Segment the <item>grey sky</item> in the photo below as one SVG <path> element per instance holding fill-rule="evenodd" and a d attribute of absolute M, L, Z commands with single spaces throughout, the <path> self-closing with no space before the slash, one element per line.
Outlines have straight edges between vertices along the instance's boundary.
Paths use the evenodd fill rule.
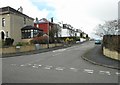
<path fill-rule="evenodd" d="M 10 6 L 16 9 L 20 7 L 21 5 L 23 8 L 23 13 L 28 15 L 34 18 L 38 17 L 40 19 L 44 17 L 44 18 L 48 18 L 49 21 L 50 19 L 50 17 L 54 17 L 55 21 L 55 22 L 59 22 L 63 21 L 63 23 L 67 23 L 72 25 L 75 28 L 80 29 L 89 34 L 91 34 L 95 28 L 97 24 L 103 23 L 104 21 L 113 20 L 118 18 L 118 4 L 119 0 L 1 0 L 0 7 L 6 6 Z M 43 3 L 46 5 L 39 5 Z M 37 2 L 38 3 L 33 3 L 33 2 Z M 52 10 L 48 10 L 51 8 Z M 50 8 L 48 8 L 49 6 Z"/>

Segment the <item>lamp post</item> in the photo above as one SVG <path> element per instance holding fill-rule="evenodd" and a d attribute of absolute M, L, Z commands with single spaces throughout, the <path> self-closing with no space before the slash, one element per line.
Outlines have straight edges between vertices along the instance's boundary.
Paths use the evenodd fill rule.
<path fill-rule="evenodd" d="M 49 37 L 50 33 L 50 28 L 51 30 L 50 22 L 48 20 L 48 41 L 47 46 L 49 49 L 49 40 L 50 38 L 49 39 L 50 35 Z M 53 24 L 53 17 L 51 17 L 51 21 Z"/>
<path fill-rule="evenodd" d="M 47 46 L 49 49 L 49 32 L 50 26 L 50 22 L 48 22 L 48 39 Z"/>

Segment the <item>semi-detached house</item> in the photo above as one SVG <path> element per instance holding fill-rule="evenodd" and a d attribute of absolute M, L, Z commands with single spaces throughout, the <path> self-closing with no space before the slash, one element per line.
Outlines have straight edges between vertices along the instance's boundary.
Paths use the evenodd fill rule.
<path fill-rule="evenodd" d="M 40 31 L 36 28 L 37 29 L 33 29 L 34 28 L 34 19 L 22 13 L 22 9 L 21 7 L 21 11 L 16 10 L 8 6 L 6 7 L 4 7 L 0 8 L 0 40 L 5 40 L 5 38 L 10 38 L 14 39 L 14 44 L 18 42 L 21 42 L 25 37 L 25 39 L 35 37 L 32 35 L 36 34 L 34 32 Z M 28 28 L 28 27 L 33 28 L 31 29 Z M 28 29 L 26 29 L 27 26 Z"/>

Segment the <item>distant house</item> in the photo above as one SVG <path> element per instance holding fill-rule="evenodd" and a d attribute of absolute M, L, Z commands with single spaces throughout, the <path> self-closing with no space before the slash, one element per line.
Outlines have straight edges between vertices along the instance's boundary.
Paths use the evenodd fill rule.
<path fill-rule="evenodd" d="M 120 0 L 118 3 L 118 35 L 120 35 Z"/>
<path fill-rule="evenodd" d="M 34 27 L 34 19 L 22 13 L 23 12 L 23 8 L 21 7 L 20 6 L 20 11 L 18 10 L 16 10 L 8 6 L 6 7 L 0 8 L 0 25 L 1 23 L 0 28 L 0 40 L 3 39 L 1 40 L 5 40 L 5 38 L 10 38 L 14 39 L 14 43 L 21 42 L 23 38 L 29 38 L 34 37 L 34 33 L 35 35 L 38 30 L 39 32 L 39 29 L 35 28 L 35 30 L 33 29 Z M 30 27 L 30 31 L 29 29 Z"/>
<path fill-rule="evenodd" d="M 75 37 L 75 33 L 76 33 L 75 29 L 72 29 L 74 28 L 70 26 L 72 25 L 64 24 L 63 23 L 63 28 L 61 33 L 61 37 Z"/>
<path fill-rule="evenodd" d="M 53 42 L 55 41 L 55 38 L 61 37 L 61 28 L 59 24 L 55 23 L 51 20 L 51 22 L 44 18 L 43 18 L 39 20 L 37 20 L 34 22 L 34 26 L 43 30 L 44 34 L 46 34 L 50 37 L 50 41 Z"/>
<path fill-rule="evenodd" d="M 43 30 L 44 33 L 48 34 L 50 29 L 51 29 L 51 25 L 52 23 L 46 19 L 44 18 L 43 18 L 39 20 L 34 22 L 34 26 Z"/>

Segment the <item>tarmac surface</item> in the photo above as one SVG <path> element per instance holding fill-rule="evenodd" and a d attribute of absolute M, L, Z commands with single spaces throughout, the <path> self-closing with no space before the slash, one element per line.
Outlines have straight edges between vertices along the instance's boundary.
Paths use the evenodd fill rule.
<path fill-rule="evenodd" d="M 115 60 L 107 57 L 103 55 L 102 50 L 102 49 L 101 45 L 96 45 L 94 48 L 85 53 L 82 57 L 83 59 L 91 63 L 98 65 L 107 67 L 120 70 L 120 61 Z"/>
<path fill-rule="evenodd" d="M 96 45 L 96 46 L 87 52 L 82 56 L 81 55 L 82 59 L 83 59 L 93 64 L 94 64 L 107 67 L 120 70 L 120 61 L 115 60 L 107 57 L 103 55 L 102 50 L 102 49 L 101 45 Z M 35 54 L 39 53 L 46 52 L 58 49 L 66 48 L 71 46 L 70 44 L 69 46 L 68 45 L 64 46 L 63 46 L 51 48 L 47 49 L 49 48 L 37 50 L 28 52 L 17 53 L 5 54 L 2 55 L 2 58 L 13 57 L 24 55 L 28 55 Z M 75 45 L 77 45 L 76 43 Z"/>

